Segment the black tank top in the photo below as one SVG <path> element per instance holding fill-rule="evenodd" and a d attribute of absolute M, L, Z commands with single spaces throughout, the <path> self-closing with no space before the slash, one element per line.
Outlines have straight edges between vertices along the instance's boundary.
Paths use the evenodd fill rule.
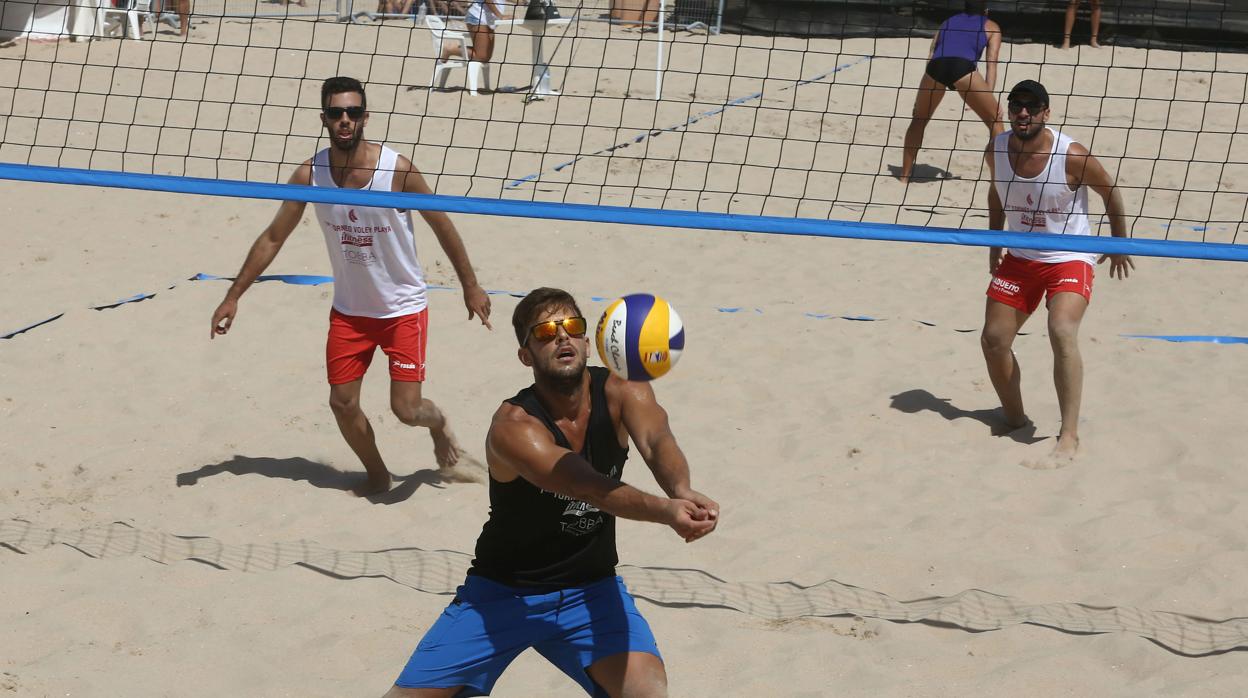
<path fill-rule="evenodd" d="M 503 483 L 491 477 L 489 481 L 490 514 L 476 543 L 475 558 L 468 573 L 513 586 L 562 587 L 588 583 L 614 575 L 618 559 L 615 542 L 615 517 L 588 504 L 537 487 L 522 477 Z M 619 481 L 629 448 L 620 445 L 607 402 L 605 386 L 609 373 L 604 367 L 590 367 L 591 408 L 585 442 L 580 454 L 601 474 Z M 541 404 L 531 385 L 507 401 L 540 420 L 552 434 L 559 446 L 570 448 L 569 442 Z"/>

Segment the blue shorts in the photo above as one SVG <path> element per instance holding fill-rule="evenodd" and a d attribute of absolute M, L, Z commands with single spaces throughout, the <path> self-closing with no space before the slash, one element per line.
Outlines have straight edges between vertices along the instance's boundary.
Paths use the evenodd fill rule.
<path fill-rule="evenodd" d="M 620 577 L 610 577 L 588 584 L 545 593 L 532 593 L 532 589 L 505 585 L 477 576 L 468 576 L 453 600 L 423 638 L 394 685 L 406 688 L 445 688 L 463 686 L 457 696 L 487 696 L 507 666 L 523 651 L 532 647 L 595 697 L 608 695 L 588 676 L 587 667 L 605 657 L 628 652 L 646 652 L 662 659 L 647 621 L 641 616 Z"/>

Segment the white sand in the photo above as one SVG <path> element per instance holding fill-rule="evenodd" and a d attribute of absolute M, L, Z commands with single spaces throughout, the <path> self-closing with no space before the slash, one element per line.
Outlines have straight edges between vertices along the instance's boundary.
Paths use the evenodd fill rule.
<path fill-rule="evenodd" d="M 1244 348 L 1128 339 L 1122 334 L 1245 334 L 1241 269 L 1233 264 L 1139 259 L 1137 275 L 1123 283 L 1100 276 L 1081 337 L 1086 367 L 1082 453 L 1076 465 L 1051 472 L 1019 467 L 1050 450 L 1058 424 L 1043 318 L 1035 318 L 1017 344 L 1028 408 L 1042 440 L 1030 444 L 991 436 L 984 421 L 996 402 L 979 354 L 977 331 L 988 277 L 982 249 L 455 216 L 485 287 L 515 292 L 547 284 L 571 289 L 594 318 L 606 304 L 589 300 L 645 289 L 668 297 L 685 318 L 690 343 L 681 364 L 655 387 L 693 464 L 694 485 L 723 504 L 723 524 L 714 535 L 689 547 L 660 526 L 620 522 L 620 559 L 630 565 L 699 569 L 731 582 L 792 581 L 806 586 L 832 579 L 906 600 L 979 589 L 1034 604 L 1072 602 L 1231 619 L 1248 610 L 1242 426 Z M 323 345 L 331 288 L 264 283 L 248 292 L 231 335 L 208 341 L 208 321 L 226 282 L 186 282 L 196 272 L 231 274 L 276 207 L 269 202 L 6 183 L 7 248 L 0 284 L 0 331 L 68 311 L 58 320 L 0 344 L 0 517 L 73 530 L 122 521 L 139 529 L 212 538 L 233 546 L 305 539 L 345 552 L 405 548 L 470 552 L 488 509 L 485 487 L 437 484 L 428 434 L 401 426 L 388 412 L 384 377 L 376 361 L 363 396 L 383 454 L 403 481 L 389 505 L 354 498 L 342 490 L 361 469 L 337 432 L 325 400 Z M 22 696 L 380 696 L 448 600 L 379 578 L 343 580 L 298 567 L 251 574 L 187 562 L 162 565 L 136 556 L 98 560 L 60 545 L 26 555 L 0 549 L 0 691 Z M 724 609 L 662 607 L 641 600 L 667 661 L 673 695 L 1239 695 L 1246 676 L 1239 653 L 1189 659 L 1130 634 L 1078 635 L 1024 624 L 990 632 L 842 617 L 773 621 Z M 486 423 L 499 401 L 530 382 L 507 329 L 514 298 L 496 295 L 493 334 L 468 321 L 457 292 L 432 292 L 429 395 L 447 411 L 470 451 L 479 456 Z M 501 679 L 496 696 L 580 695 L 574 684 L 529 652 Z M 323 242 L 309 215 L 269 271 L 273 273 L 328 274 Z M 973 159 L 947 166 L 965 180 L 912 187 L 910 194 L 982 213 Z M 432 282 L 454 284 L 453 274 L 426 228 L 417 241 Z M 841 192 L 844 200 L 900 201 L 895 180 Z M 898 161 L 902 120 L 882 120 L 876 135 L 890 145 L 875 173 Z M 871 61 L 872 82 L 900 82 L 900 62 Z M 102 312 L 85 307 L 152 291 L 155 299 Z M 644 464 L 635 455 L 625 479 L 654 491 Z M 315 136 L 313 112 L 301 109 L 294 128 Z M 878 323 L 814 318 L 806 313 L 873 316 Z M 973 145 L 983 127 L 965 121 L 958 137 Z M 954 137 L 952 123 L 928 134 L 934 147 Z M 888 110 L 908 111 L 909 92 L 894 93 Z M 451 111 L 462 98 L 455 92 L 430 98 Z M 1137 52 L 1113 51 L 1115 65 Z"/>

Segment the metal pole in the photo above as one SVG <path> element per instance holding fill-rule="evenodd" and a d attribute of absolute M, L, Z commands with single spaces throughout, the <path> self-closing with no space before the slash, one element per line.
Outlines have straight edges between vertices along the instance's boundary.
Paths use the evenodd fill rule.
<path fill-rule="evenodd" d="M 725 0 L 719 0 L 718 6 L 718 10 L 712 32 L 717 35 L 722 32 L 724 10 Z"/>
<path fill-rule="evenodd" d="M 665 25 L 665 14 L 666 0 L 660 0 L 658 22 L 658 43 L 656 73 L 656 90 L 655 101 L 661 100 L 663 64 L 663 52 Z"/>

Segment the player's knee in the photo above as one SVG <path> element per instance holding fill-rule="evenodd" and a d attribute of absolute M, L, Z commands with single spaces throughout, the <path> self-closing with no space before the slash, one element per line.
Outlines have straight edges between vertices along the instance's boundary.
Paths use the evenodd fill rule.
<path fill-rule="evenodd" d="M 360 410 L 360 403 L 358 395 L 344 395 L 332 392 L 329 399 L 329 405 L 332 411 L 338 415 L 344 415 L 353 414 Z"/>
<path fill-rule="evenodd" d="M 1014 333 L 1000 331 L 994 328 L 985 328 L 981 335 L 981 346 L 985 354 L 994 355 L 1010 351 L 1014 338 Z"/>
<path fill-rule="evenodd" d="M 647 672 L 644 676 L 628 677 L 633 680 L 626 681 L 622 694 L 622 698 L 667 698 L 668 695 L 666 677 L 662 672 Z"/>
<path fill-rule="evenodd" d="M 1048 330 L 1051 344 L 1056 353 L 1070 353 L 1077 352 L 1078 331 L 1079 327 L 1078 323 L 1057 321 L 1050 322 Z"/>

